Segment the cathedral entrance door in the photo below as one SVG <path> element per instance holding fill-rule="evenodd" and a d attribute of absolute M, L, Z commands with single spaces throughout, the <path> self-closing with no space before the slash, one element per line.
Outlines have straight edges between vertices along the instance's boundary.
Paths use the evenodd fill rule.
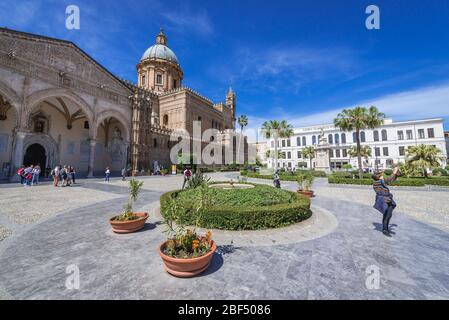
<path fill-rule="evenodd" d="M 46 161 L 47 160 L 45 148 L 41 145 L 37 143 L 30 145 L 26 150 L 24 158 L 23 163 L 26 166 L 39 164 L 42 170 L 41 169 L 41 173 L 42 175 L 45 171 Z"/>

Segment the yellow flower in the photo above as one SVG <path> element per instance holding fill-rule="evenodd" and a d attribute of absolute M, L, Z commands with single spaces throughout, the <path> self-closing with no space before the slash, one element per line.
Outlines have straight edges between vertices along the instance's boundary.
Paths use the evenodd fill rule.
<path fill-rule="evenodd" d="M 210 241 L 212 236 L 212 232 L 210 231 L 209 230 L 206 234 L 206 238 L 209 242 Z"/>
<path fill-rule="evenodd" d="M 193 240 L 192 242 L 192 246 L 193 250 L 197 249 L 199 245 L 199 241 L 197 240 Z"/>

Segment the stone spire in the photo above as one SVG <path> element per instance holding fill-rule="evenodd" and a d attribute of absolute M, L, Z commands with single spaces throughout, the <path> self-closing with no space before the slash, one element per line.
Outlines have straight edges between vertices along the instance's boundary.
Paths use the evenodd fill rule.
<path fill-rule="evenodd" d="M 163 45 L 167 45 L 167 37 L 166 37 L 163 29 L 161 26 L 160 31 L 161 32 L 157 35 L 156 39 L 156 43 L 159 44 Z"/>

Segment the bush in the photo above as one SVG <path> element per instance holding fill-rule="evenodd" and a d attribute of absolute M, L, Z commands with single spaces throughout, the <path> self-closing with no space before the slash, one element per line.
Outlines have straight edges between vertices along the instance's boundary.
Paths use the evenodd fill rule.
<path fill-rule="evenodd" d="M 433 168 L 432 174 L 435 176 L 447 176 L 448 174 L 448 173 L 445 169 L 441 168 L 435 168 L 434 170 Z"/>
<path fill-rule="evenodd" d="M 194 190 L 169 192 L 161 196 L 161 213 L 165 218 L 165 213 L 169 206 L 170 199 L 174 199 L 179 205 L 176 217 L 176 222 L 183 225 L 195 225 L 205 228 L 211 228 L 227 230 L 254 230 L 284 227 L 311 217 L 310 204 L 310 200 L 301 196 L 296 193 L 278 189 L 264 185 L 255 185 L 255 188 L 249 189 L 224 190 L 222 189 L 208 189 L 214 202 L 203 214 L 197 215 L 194 209 L 195 204 L 198 200 L 198 193 Z"/>
<path fill-rule="evenodd" d="M 386 169 L 385 171 L 384 169 L 384 174 L 387 175 L 392 175 L 393 174 L 393 170 L 391 169 Z"/>
<path fill-rule="evenodd" d="M 248 170 L 241 170 L 240 173 L 240 175 L 245 176 L 249 175 L 248 174 Z"/>
<path fill-rule="evenodd" d="M 401 178 L 390 184 L 393 186 L 405 186 L 418 187 L 422 187 L 426 185 L 432 185 L 449 186 L 449 179 L 441 179 L 435 178 L 431 179 L 417 178 Z M 328 178 L 328 182 L 332 184 L 342 184 L 365 185 L 372 185 L 373 181 L 372 179 L 368 179 L 348 178 L 337 176 L 334 174 Z"/>

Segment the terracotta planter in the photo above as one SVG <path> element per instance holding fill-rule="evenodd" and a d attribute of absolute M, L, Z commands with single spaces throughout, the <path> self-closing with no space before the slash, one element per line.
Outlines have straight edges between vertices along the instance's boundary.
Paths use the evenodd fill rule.
<path fill-rule="evenodd" d="M 132 213 L 136 216 L 140 218 L 130 221 L 118 221 L 112 220 L 115 218 L 111 218 L 109 221 L 112 227 L 113 232 L 121 234 L 130 233 L 135 232 L 143 228 L 147 219 L 148 219 L 149 215 L 148 213 Z"/>
<path fill-rule="evenodd" d="M 167 255 L 163 253 L 167 243 L 167 241 L 160 245 L 159 249 L 159 253 L 165 265 L 165 270 L 172 275 L 177 277 L 186 278 L 193 277 L 205 271 L 209 266 L 212 260 L 214 252 L 216 251 L 216 245 L 214 241 L 212 242 L 211 250 L 205 255 L 200 257 L 187 259 L 174 258 Z"/>
<path fill-rule="evenodd" d="M 297 192 L 300 194 L 309 198 L 312 198 L 314 196 L 314 192 L 310 190 L 309 191 L 305 190 L 298 190 Z"/>

